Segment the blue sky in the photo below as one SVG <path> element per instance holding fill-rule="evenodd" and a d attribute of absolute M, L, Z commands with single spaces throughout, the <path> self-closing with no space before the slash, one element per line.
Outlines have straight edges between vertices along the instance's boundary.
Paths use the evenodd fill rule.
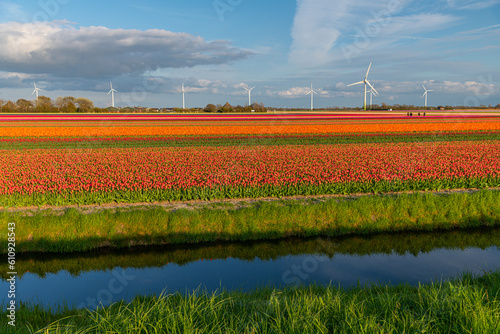
<path fill-rule="evenodd" d="M 249 98 L 243 86 L 257 86 L 252 93 L 252 101 L 275 107 L 308 107 L 311 99 L 306 95 L 312 83 L 317 93 L 314 103 L 316 107 L 363 106 L 363 86 L 346 86 L 363 79 L 369 64 L 373 63 L 368 79 L 379 93 L 372 102 L 424 105 L 422 83 L 429 89 L 429 105 L 497 105 L 500 101 L 500 0 L 475 1 L 455 0 L 419 1 L 415 0 L 359 1 L 343 0 L 306 0 L 288 1 L 238 0 L 79 1 L 75 0 L 0 1 L 0 100 L 33 99 L 33 80 L 42 89 L 41 94 L 55 99 L 59 96 L 88 97 L 101 107 L 110 106 L 109 81 L 113 81 L 118 106 L 174 107 L 182 105 L 181 86 L 184 81 L 187 88 L 186 107 L 192 107 L 229 102 L 234 105 L 245 105 Z"/>

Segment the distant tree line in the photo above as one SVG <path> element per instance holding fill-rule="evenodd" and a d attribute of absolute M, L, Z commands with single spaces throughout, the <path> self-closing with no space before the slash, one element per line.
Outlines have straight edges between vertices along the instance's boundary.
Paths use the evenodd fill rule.
<path fill-rule="evenodd" d="M 5 113 L 84 113 L 117 112 L 132 113 L 136 112 L 140 113 L 163 112 L 190 113 L 248 113 L 255 112 L 260 113 L 265 112 L 269 109 L 279 111 L 310 111 L 310 109 L 302 108 L 275 108 L 265 107 L 263 103 L 254 103 L 250 106 L 231 106 L 228 102 L 224 105 L 218 104 L 209 104 L 204 108 L 192 108 L 188 109 L 176 108 L 157 108 L 135 107 L 115 108 L 111 107 L 105 108 L 101 108 L 95 107 L 93 101 L 82 97 L 59 97 L 54 100 L 45 96 L 39 96 L 38 100 L 32 101 L 19 98 L 16 102 L 0 99 L 0 112 Z M 500 103 L 495 106 L 487 105 L 482 105 L 478 107 L 462 106 L 449 106 L 427 107 L 403 104 L 403 105 L 398 104 L 390 105 L 383 102 L 381 105 L 374 104 L 367 110 L 447 110 L 474 109 L 500 109 Z M 334 106 L 326 108 L 317 108 L 314 110 L 330 110 L 363 111 L 362 107 L 355 108 Z"/>
<path fill-rule="evenodd" d="M 81 97 L 77 98 L 73 97 L 59 97 L 55 100 L 45 96 L 39 96 L 37 100 L 33 101 L 22 99 L 20 99 L 15 102 L 0 99 L 0 112 L 9 113 L 9 112 L 14 113 L 51 113 L 55 112 L 66 113 L 76 113 L 101 112 L 106 110 L 100 108 L 96 108 L 91 100 Z"/>
<path fill-rule="evenodd" d="M 244 107 L 240 105 L 234 107 L 227 103 L 224 106 L 220 104 L 216 105 L 212 104 L 208 104 L 204 109 L 204 112 L 213 113 L 240 113 L 263 112 L 267 112 L 267 108 L 265 107 L 263 103 L 253 103 L 252 105 Z"/>
<path fill-rule="evenodd" d="M 32 101 L 24 99 L 20 99 L 14 102 L 0 99 L 0 112 L 3 113 L 97 113 L 104 112 L 143 113 L 167 112 L 184 113 L 200 113 L 209 112 L 214 113 L 218 112 L 223 113 L 239 113 L 262 112 L 266 112 L 267 110 L 262 103 L 255 103 L 250 106 L 243 107 L 239 105 L 235 107 L 228 104 L 224 105 L 218 105 L 210 104 L 203 108 L 192 108 L 188 109 L 176 108 L 157 108 L 135 107 L 113 108 L 115 107 L 101 108 L 95 107 L 93 101 L 81 97 L 77 98 L 69 96 L 67 97 L 59 97 L 54 100 L 45 96 L 39 96 L 37 100 Z"/>
<path fill-rule="evenodd" d="M 472 106 L 453 106 L 445 105 L 447 106 L 428 107 L 412 105 L 408 105 L 404 104 L 403 105 L 397 104 L 391 105 L 384 103 L 380 104 L 373 104 L 371 107 L 367 105 L 367 110 L 429 110 L 451 110 L 474 109 L 500 109 L 500 103 L 495 106 L 490 105 Z M 332 107 L 320 108 L 315 108 L 315 110 L 321 110 L 360 111 L 364 111 L 363 107 L 346 107 L 330 106 Z M 310 108 L 275 108 L 267 107 L 270 109 L 278 111 L 310 111 Z"/>

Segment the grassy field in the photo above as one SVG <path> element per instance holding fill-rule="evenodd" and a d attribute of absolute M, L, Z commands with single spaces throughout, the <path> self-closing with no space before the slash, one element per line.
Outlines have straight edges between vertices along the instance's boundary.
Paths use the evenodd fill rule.
<path fill-rule="evenodd" d="M 423 193 L 298 200 L 256 201 L 235 205 L 230 202 L 212 203 L 197 209 L 155 206 L 120 208 L 85 212 L 72 208 L 62 211 L 45 210 L 6 212 L 0 212 L 0 233 L 6 235 L 9 221 L 16 223 L 16 252 L 64 252 L 85 251 L 102 247 L 127 247 L 139 245 L 197 243 L 216 241 L 237 241 L 271 239 L 289 237 L 336 236 L 352 234 L 368 234 L 401 231 L 420 231 L 500 225 L 500 190 L 483 190 L 478 192 L 442 194 Z M 6 253 L 6 244 L 2 244 L 1 252 Z"/>
<path fill-rule="evenodd" d="M 223 291 L 211 294 L 199 291 L 187 296 L 177 294 L 135 298 L 130 304 L 122 302 L 94 310 L 73 310 L 62 308 L 55 310 L 45 310 L 24 305 L 16 313 L 17 328 L 13 328 L 2 322 L 1 333 L 79 333 L 115 333 L 119 334 L 158 333 L 368 333 L 500 333 L 500 271 L 495 271 L 478 277 L 468 274 L 454 280 L 413 287 L 407 285 L 359 287 L 348 289 L 341 289 L 331 286 L 326 287 L 314 286 L 281 289 L 261 288 L 251 293 L 229 292 Z M 1 315 L 5 320 L 6 314 L 4 310 Z"/>

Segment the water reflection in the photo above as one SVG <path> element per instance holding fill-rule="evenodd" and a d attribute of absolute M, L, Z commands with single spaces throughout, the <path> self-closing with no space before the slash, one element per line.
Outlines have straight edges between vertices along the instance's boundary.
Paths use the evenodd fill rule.
<path fill-rule="evenodd" d="M 105 305 L 122 299 L 130 300 L 137 295 L 160 294 L 165 288 L 169 292 L 194 290 L 201 285 L 211 291 L 221 288 L 250 290 L 263 285 L 282 286 L 316 283 L 346 286 L 359 283 L 402 283 L 416 284 L 455 276 L 467 270 L 477 273 L 500 268 L 500 228 L 427 233 L 385 234 L 376 236 L 335 238 L 318 238 L 305 240 L 291 239 L 269 242 L 211 244 L 192 246 L 175 246 L 106 251 L 68 255 L 20 255 L 16 263 L 20 278 L 17 285 L 18 301 L 29 301 L 45 305 L 65 304 L 69 306 L 92 307 L 100 303 Z M 7 284 L 4 276 L 0 284 L 6 292 Z"/>

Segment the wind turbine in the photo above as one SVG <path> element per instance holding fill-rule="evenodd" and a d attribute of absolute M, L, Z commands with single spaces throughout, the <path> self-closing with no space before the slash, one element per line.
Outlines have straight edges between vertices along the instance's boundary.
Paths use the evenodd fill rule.
<path fill-rule="evenodd" d="M 425 97 L 425 106 L 427 109 L 427 102 L 428 96 L 428 92 L 432 91 L 434 90 L 427 90 L 423 84 L 422 86 L 425 91 L 423 95 L 421 96 L 424 97 Z"/>
<path fill-rule="evenodd" d="M 113 90 L 112 84 L 110 81 L 110 88 L 111 88 L 107 95 L 109 95 L 111 92 L 112 102 L 112 107 L 114 108 L 115 106 L 114 93 L 117 92 L 114 88 Z"/>
<path fill-rule="evenodd" d="M 249 99 L 248 106 L 251 106 L 251 91 L 255 88 L 256 88 L 255 86 L 251 88 L 243 87 L 243 88 L 248 91 Z"/>
<path fill-rule="evenodd" d="M 181 90 L 183 97 L 183 109 L 185 109 L 185 95 L 187 91 L 186 90 L 184 86 L 184 81 L 182 84 L 182 90 Z"/>
<path fill-rule="evenodd" d="M 313 110 L 313 98 L 314 94 L 318 94 L 317 92 L 313 90 L 313 86 L 311 82 L 311 88 L 309 92 L 307 93 L 306 94 L 306 95 L 310 94 L 311 96 L 311 110 Z"/>
<path fill-rule="evenodd" d="M 376 93 L 378 94 L 378 93 L 375 88 L 371 85 L 369 81 L 367 80 L 368 76 L 371 66 L 372 63 L 370 63 L 369 67 L 366 73 L 364 80 L 362 81 L 347 85 L 347 86 L 351 86 L 361 84 L 365 83 L 364 84 L 364 109 L 366 112 L 366 99 L 367 89 L 367 85 L 369 85 L 372 90 Z"/>
<path fill-rule="evenodd" d="M 35 82 L 33 82 L 34 86 L 34 90 L 32 94 L 32 95 L 35 94 L 36 94 L 36 99 L 38 103 L 39 94 L 39 91 L 42 89 L 38 88 L 37 87 Z"/>
<path fill-rule="evenodd" d="M 370 90 L 366 92 L 369 93 L 370 93 L 370 109 L 372 109 L 372 101 L 373 95 L 377 95 L 374 91 L 370 89 Z"/>

